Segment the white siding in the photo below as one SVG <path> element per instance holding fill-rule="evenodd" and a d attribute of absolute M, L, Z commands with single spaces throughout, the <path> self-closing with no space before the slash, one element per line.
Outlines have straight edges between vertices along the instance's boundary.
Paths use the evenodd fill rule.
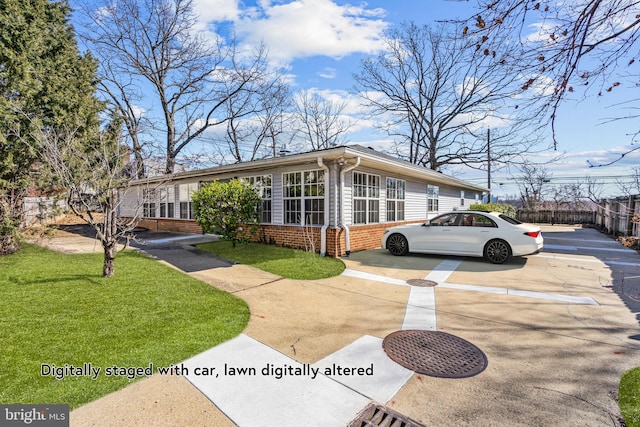
<path fill-rule="evenodd" d="M 405 221 L 422 220 L 426 220 L 427 205 L 426 194 L 426 183 L 414 181 L 407 181 L 406 184 L 405 209 Z"/>
<path fill-rule="evenodd" d="M 477 191 L 438 184 L 387 172 L 382 170 L 366 167 L 359 167 L 345 174 L 344 179 L 344 194 L 339 194 L 340 187 L 338 181 L 340 176 L 338 164 L 332 163 L 328 164 L 329 172 L 325 172 L 325 191 L 328 195 L 329 203 L 324 207 L 329 210 L 329 225 L 338 225 L 334 222 L 343 220 L 346 225 L 353 225 L 353 193 L 352 189 L 354 172 L 358 172 L 380 176 L 379 223 L 386 223 L 386 181 L 388 177 L 405 180 L 405 212 L 404 221 L 418 221 L 427 219 L 427 196 L 426 189 L 428 184 L 437 185 L 439 189 L 439 211 L 429 213 L 430 218 L 438 214 L 460 208 L 460 193 L 462 189 L 465 193 L 465 209 L 475 202 Z M 315 162 L 302 165 L 286 166 L 269 169 L 226 173 L 218 175 L 206 175 L 152 185 L 156 188 L 174 186 L 174 218 L 179 220 L 180 214 L 180 185 L 212 181 L 216 179 L 224 180 L 270 174 L 272 178 L 272 224 L 281 226 L 284 222 L 282 177 L 283 173 L 308 171 L 321 169 Z M 143 185 L 129 189 L 124 195 L 119 214 L 124 217 L 142 213 L 142 205 Z M 337 194 L 338 202 L 334 200 Z"/>
<path fill-rule="evenodd" d="M 439 213 L 450 212 L 448 211 L 456 210 L 469 209 L 471 205 L 476 203 L 476 195 L 478 195 L 478 203 L 482 203 L 482 196 L 479 192 L 467 189 L 463 189 L 456 187 L 440 186 L 439 205 Z M 464 206 L 461 206 L 461 191 L 464 191 L 464 198 L 465 196 Z"/>
<path fill-rule="evenodd" d="M 386 223 L 386 182 L 387 178 L 395 178 L 405 180 L 405 221 L 425 220 L 427 207 L 426 194 L 426 187 L 427 183 L 408 179 L 404 176 L 395 174 L 389 174 L 384 171 L 359 167 L 345 175 L 344 184 L 345 188 L 342 206 L 344 210 L 345 225 L 353 225 L 352 198 L 352 194 L 353 172 L 361 172 L 380 176 L 380 200 L 379 213 L 380 223 Z"/>
<path fill-rule="evenodd" d="M 283 224 L 283 208 L 284 210 L 283 201 L 282 177 L 283 169 L 277 169 L 273 171 L 272 182 L 273 187 L 272 190 L 272 224 L 281 225 Z"/>
<path fill-rule="evenodd" d="M 353 224 L 353 203 L 352 199 L 353 195 L 352 189 L 353 181 L 353 171 L 345 174 L 344 179 L 344 189 L 343 194 L 341 198 L 341 207 L 343 211 L 342 218 L 338 218 L 338 222 L 339 221 L 343 220 L 344 224 L 348 226 Z M 371 173 L 369 169 L 364 169 L 356 168 L 355 170 L 359 172 L 364 172 Z M 384 212 L 383 203 L 381 200 L 380 212 L 381 218 Z"/>
<path fill-rule="evenodd" d="M 118 213 L 119 216 L 128 217 L 135 217 L 141 215 L 142 211 L 142 186 L 133 186 L 126 189 L 119 190 L 120 202 Z"/>

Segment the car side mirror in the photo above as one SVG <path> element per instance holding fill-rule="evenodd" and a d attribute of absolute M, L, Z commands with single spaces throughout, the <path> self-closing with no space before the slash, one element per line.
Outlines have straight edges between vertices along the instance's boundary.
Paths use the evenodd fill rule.
<path fill-rule="evenodd" d="M 428 222 L 423 223 L 422 225 L 423 227 L 432 225 L 429 223 L 431 222 L 426 221 Z"/>

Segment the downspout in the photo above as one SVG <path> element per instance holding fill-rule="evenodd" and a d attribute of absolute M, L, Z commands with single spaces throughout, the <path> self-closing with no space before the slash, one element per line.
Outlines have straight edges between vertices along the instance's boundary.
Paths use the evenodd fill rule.
<path fill-rule="evenodd" d="M 329 226 L 330 215 L 329 208 L 329 172 L 329 168 L 323 163 L 323 159 L 321 157 L 317 157 L 317 165 L 325 171 L 324 196 L 324 218 L 323 225 L 321 228 L 321 243 L 320 256 L 326 256 L 327 248 L 327 230 Z"/>
<path fill-rule="evenodd" d="M 341 200 L 340 207 L 340 225 L 345 231 L 345 236 L 346 256 L 350 256 L 351 249 L 350 244 L 350 233 L 349 228 L 345 225 L 344 214 L 344 205 L 343 201 L 344 197 L 344 177 L 346 173 L 356 168 L 360 165 L 361 158 L 357 156 L 355 164 L 346 167 L 340 170 L 340 196 Z"/>

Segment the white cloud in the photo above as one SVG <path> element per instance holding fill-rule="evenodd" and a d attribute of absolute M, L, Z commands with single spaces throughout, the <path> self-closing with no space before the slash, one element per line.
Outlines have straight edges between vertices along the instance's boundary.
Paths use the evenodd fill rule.
<path fill-rule="evenodd" d="M 198 17 L 198 22 L 196 26 L 196 30 L 203 31 L 210 29 L 212 23 L 226 21 L 235 21 L 240 17 L 239 0 L 195 0 L 193 4 L 194 12 Z"/>
<path fill-rule="evenodd" d="M 139 119 L 145 116 L 147 112 L 146 109 L 140 106 L 134 105 L 133 106 L 132 104 L 131 109 L 135 117 Z"/>
<path fill-rule="evenodd" d="M 388 24 L 383 18 L 385 13 L 383 9 L 367 9 L 365 4 L 357 6 L 347 5 L 341 6 L 330 0 L 299 0 L 284 2 L 275 2 L 263 0 L 255 7 L 242 9 L 235 19 L 235 30 L 245 43 L 256 45 L 263 40 L 269 48 L 270 56 L 284 62 L 299 58 L 322 55 L 338 58 L 358 52 L 372 53 L 381 50 L 381 37 Z M 204 0 L 198 0 L 198 12 L 208 3 Z M 225 12 L 231 17 L 235 13 L 230 6 Z M 218 19 L 212 15 L 203 20 Z M 228 4 L 231 0 L 220 3 Z"/>
<path fill-rule="evenodd" d="M 550 36 L 553 34 L 557 41 L 560 36 L 554 34 L 557 27 L 548 23 L 538 22 L 528 26 L 533 29 L 533 32 L 526 37 L 525 41 L 531 43 L 539 43 L 548 44 L 554 41 Z"/>
<path fill-rule="evenodd" d="M 325 68 L 317 73 L 318 76 L 322 78 L 328 79 L 332 79 L 336 78 L 337 74 L 337 70 L 335 68 L 329 67 L 325 67 Z"/>
<path fill-rule="evenodd" d="M 312 88 L 307 90 L 311 95 L 316 94 L 322 98 L 333 103 L 336 106 L 344 104 L 343 114 L 348 115 L 358 115 L 364 113 L 362 105 L 361 99 L 358 95 L 352 94 L 345 90 L 336 90 Z"/>

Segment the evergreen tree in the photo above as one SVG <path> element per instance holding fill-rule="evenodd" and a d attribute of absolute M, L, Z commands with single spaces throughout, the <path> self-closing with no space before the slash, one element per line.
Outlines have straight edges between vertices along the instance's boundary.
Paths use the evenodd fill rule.
<path fill-rule="evenodd" d="M 95 96 L 97 62 L 89 55 L 82 55 L 78 50 L 74 32 L 69 22 L 70 8 L 66 1 L 33 0 L 0 0 L 0 98 L 0 254 L 17 250 L 16 230 L 21 220 L 23 199 L 29 186 L 45 189 L 53 184 L 43 173 L 45 165 L 38 163 L 36 141 L 31 141 L 30 136 L 43 129 L 71 129 L 79 140 L 86 144 L 95 139 L 98 122 L 98 112 L 103 108 Z"/>

